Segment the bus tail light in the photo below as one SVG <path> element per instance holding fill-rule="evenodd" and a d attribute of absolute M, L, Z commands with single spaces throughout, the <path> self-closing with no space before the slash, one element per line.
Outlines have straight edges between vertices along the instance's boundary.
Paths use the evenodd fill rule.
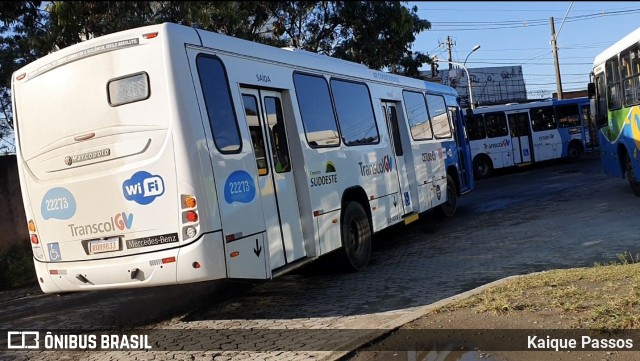
<path fill-rule="evenodd" d="M 183 238 L 188 239 L 196 237 L 198 233 L 198 225 L 199 218 L 197 210 L 197 201 L 195 195 L 185 194 L 181 195 L 181 206 L 183 210 L 182 214 L 183 232 Z"/>
<path fill-rule="evenodd" d="M 37 234 L 36 233 L 36 228 L 35 223 L 32 219 L 28 221 L 28 229 L 30 233 L 30 240 L 33 246 L 34 245 L 39 245 L 39 238 Z"/>
<path fill-rule="evenodd" d="M 145 39 L 152 39 L 157 37 L 159 33 L 157 32 L 154 32 L 150 33 L 144 34 L 141 36 Z"/>
<path fill-rule="evenodd" d="M 198 216 L 196 212 L 194 211 L 190 211 L 186 212 L 186 217 L 187 221 L 191 222 L 195 222 L 198 220 Z"/>
<path fill-rule="evenodd" d="M 192 238 L 196 236 L 197 232 L 197 230 L 193 227 L 186 227 L 185 230 L 185 232 L 188 238 Z"/>
<path fill-rule="evenodd" d="M 196 198 L 194 196 L 190 195 L 185 195 L 183 201 L 183 206 L 186 208 L 195 208 L 197 204 Z"/>

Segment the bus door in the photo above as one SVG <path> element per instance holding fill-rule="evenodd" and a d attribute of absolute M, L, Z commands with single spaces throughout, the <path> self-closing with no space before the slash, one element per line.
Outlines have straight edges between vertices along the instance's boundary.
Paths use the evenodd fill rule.
<path fill-rule="evenodd" d="M 580 112 L 582 119 L 582 126 L 585 138 L 584 141 L 588 150 L 593 150 L 598 147 L 599 141 L 597 133 L 597 128 L 595 124 L 595 120 L 591 114 L 590 104 L 584 104 L 580 106 Z"/>
<path fill-rule="evenodd" d="M 532 160 L 530 134 L 528 113 L 524 112 L 516 113 L 507 114 L 512 146 L 514 157 L 514 165 L 531 162 Z"/>
<path fill-rule="evenodd" d="M 242 98 L 246 120 L 250 131 L 258 172 L 259 193 L 262 200 L 262 208 L 266 229 L 266 234 L 271 270 L 278 268 L 306 256 L 304 244 L 293 171 L 288 145 L 288 136 L 286 130 L 281 94 L 274 91 L 241 88 Z M 250 218 L 245 222 L 253 222 Z"/>
<path fill-rule="evenodd" d="M 395 158 L 395 163 L 397 166 L 397 174 L 401 197 L 400 203 L 403 205 L 403 214 L 407 214 L 413 212 L 413 206 L 411 202 L 411 196 L 404 155 L 398 121 L 399 112 L 397 110 L 399 103 L 384 101 L 382 103 L 382 108 L 387 123 L 387 127 L 389 130 L 389 136 L 391 140 Z"/>
<path fill-rule="evenodd" d="M 457 107 L 450 107 L 448 109 L 450 118 L 452 122 L 454 138 L 456 143 L 460 175 L 460 191 L 463 192 L 470 186 L 467 165 L 471 163 L 468 158 L 470 158 L 470 151 L 465 151 L 469 148 L 468 143 L 468 139 L 465 133 L 465 128 L 462 124 L 460 109 Z"/>

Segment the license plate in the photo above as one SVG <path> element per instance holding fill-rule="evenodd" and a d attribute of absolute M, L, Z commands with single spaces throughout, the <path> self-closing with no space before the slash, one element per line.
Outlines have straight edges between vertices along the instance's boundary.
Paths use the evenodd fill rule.
<path fill-rule="evenodd" d="M 89 253 L 92 254 L 107 252 L 116 251 L 120 250 L 120 237 L 113 237 L 111 238 L 96 240 L 89 241 Z"/>

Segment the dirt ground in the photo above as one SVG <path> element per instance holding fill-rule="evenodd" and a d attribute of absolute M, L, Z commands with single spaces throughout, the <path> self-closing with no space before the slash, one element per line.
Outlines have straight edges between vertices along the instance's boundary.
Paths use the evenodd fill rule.
<path fill-rule="evenodd" d="M 638 287 L 640 264 L 613 265 L 579 269 L 559 270 L 517 278 L 502 285 L 493 287 L 478 294 L 435 309 L 418 319 L 403 326 L 389 335 L 370 344 L 350 356 L 349 361 L 460 361 L 485 360 L 506 361 L 575 360 L 606 360 L 627 361 L 640 360 L 640 337 L 638 309 L 640 302 Z M 576 346 L 562 348 L 563 344 L 559 343 L 559 351 L 549 350 L 555 347 L 547 338 L 554 339 L 576 340 Z M 532 336 L 537 336 L 532 342 L 540 347 L 539 341 L 551 346 L 544 350 L 532 348 L 529 343 Z M 603 347 L 602 342 L 618 342 L 623 347 Z"/>

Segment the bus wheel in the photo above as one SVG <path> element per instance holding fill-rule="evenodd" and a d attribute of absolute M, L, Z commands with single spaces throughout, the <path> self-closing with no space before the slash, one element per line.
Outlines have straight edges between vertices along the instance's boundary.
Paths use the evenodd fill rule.
<path fill-rule="evenodd" d="M 482 156 L 477 156 L 473 161 L 473 168 L 475 177 L 479 179 L 488 178 L 492 171 L 492 166 L 491 162 L 488 157 Z"/>
<path fill-rule="evenodd" d="M 632 190 L 635 195 L 640 197 L 640 185 L 637 180 L 633 167 L 632 162 L 628 155 L 626 157 L 625 171 L 626 169 L 627 178 L 630 186 Z"/>
<path fill-rule="evenodd" d="M 446 217 L 452 217 L 455 215 L 457 207 L 457 190 L 454 182 L 451 176 L 447 174 L 447 192 L 446 190 L 447 199 L 444 204 L 439 205 L 436 209 L 437 213 L 441 216 Z"/>
<path fill-rule="evenodd" d="M 582 152 L 579 145 L 576 143 L 572 143 L 569 145 L 568 152 L 568 157 L 570 161 L 576 161 L 580 159 Z"/>
<path fill-rule="evenodd" d="M 371 231 L 367 215 L 362 206 L 357 202 L 349 202 L 344 205 L 342 213 L 341 222 L 342 253 L 346 266 L 353 271 L 359 271 L 365 268 L 369 261 L 371 253 Z"/>

